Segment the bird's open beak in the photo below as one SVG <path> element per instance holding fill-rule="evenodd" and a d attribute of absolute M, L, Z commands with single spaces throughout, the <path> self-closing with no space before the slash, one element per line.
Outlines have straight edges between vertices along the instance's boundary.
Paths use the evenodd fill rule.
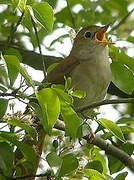
<path fill-rule="evenodd" d="M 100 29 L 95 35 L 95 40 L 99 43 L 103 45 L 114 44 L 112 43 L 107 41 L 105 35 L 106 32 L 108 28 L 108 27 L 112 24 L 110 23 Z"/>

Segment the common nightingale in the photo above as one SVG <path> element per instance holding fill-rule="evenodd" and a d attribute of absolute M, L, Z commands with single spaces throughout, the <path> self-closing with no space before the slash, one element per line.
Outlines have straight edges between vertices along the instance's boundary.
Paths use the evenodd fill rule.
<path fill-rule="evenodd" d="M 75 90 L 79 90 L 87 92 L 85 98 L 80 99 L 76 98 L 74 100 L 74 106 L 75 108 L 93 103 L 104 99 L 105 95 L 106 95 L 107 89 L 111 80 L 111 73 L 110 68 L 108 44 L 111 44 L 105 39 L 105 34 L 109 26 L 109 24 L 107 25 L 102 27 L 93 25 L 84 28 L 79 31 L 74 40 L 73 46 L 71 51 L 68 57 L 67 57 L 51 71 L 50 72 L 45 80 L 45 81 L 49 82 L 53 84 L 64 84 L 65 80 L 64 76 L 65 77 L 71 77 L 72 81 L 71 80 L 71 85 L 74 89 Z"/>

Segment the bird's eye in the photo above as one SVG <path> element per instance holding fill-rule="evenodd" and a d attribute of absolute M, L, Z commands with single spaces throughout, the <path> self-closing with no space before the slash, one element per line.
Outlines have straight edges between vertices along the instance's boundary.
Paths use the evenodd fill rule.
<path fill-rule="evenodd" d="M 85 37 L 86 38 L 90 38 L 91 36 L 91 32 L 87 31 L 87 33 L 86 31 L 84 35 Z"/>

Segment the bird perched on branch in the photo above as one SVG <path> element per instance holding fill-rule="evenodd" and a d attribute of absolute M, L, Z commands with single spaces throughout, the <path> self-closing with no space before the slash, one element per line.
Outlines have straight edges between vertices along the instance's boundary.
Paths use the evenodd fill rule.
<path fill-rule="evenodd" d="M 105 96 L 109 85 L 111 80 L 111 75 L 109 57 L 108 52 L 108 48 L 107 44 L 112 44 L 106 40 L 105 34 L 110 24 L 107 25 L 102 27 L 93 25 L 94 26 L 89 26 L 84 28 L 79 31 L 74 40 L 73 46 L 69 56 L 67 57 L 48 74 L 47 79 L 44 80 L 53 84 L 64 84 L 65 80 L 64 77 L 71 77 L 72 81 L 71 85 L 75 90 L 79 90 L 87 92 L 85 98 L 81 99 L 74 99 L 74 106 L 75 108 L 93 103 L 104 99 Z"/>

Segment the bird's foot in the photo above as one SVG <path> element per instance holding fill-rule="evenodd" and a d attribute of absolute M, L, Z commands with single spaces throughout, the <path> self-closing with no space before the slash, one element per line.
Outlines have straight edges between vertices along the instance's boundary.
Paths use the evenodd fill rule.
<path fill-rule="evenodd" d="M 93 141 L 95 137 L 93 133 L 91 127 L 90 130 L 90 138 L 89 136 L 88 144 L 91 144 Z"/>

